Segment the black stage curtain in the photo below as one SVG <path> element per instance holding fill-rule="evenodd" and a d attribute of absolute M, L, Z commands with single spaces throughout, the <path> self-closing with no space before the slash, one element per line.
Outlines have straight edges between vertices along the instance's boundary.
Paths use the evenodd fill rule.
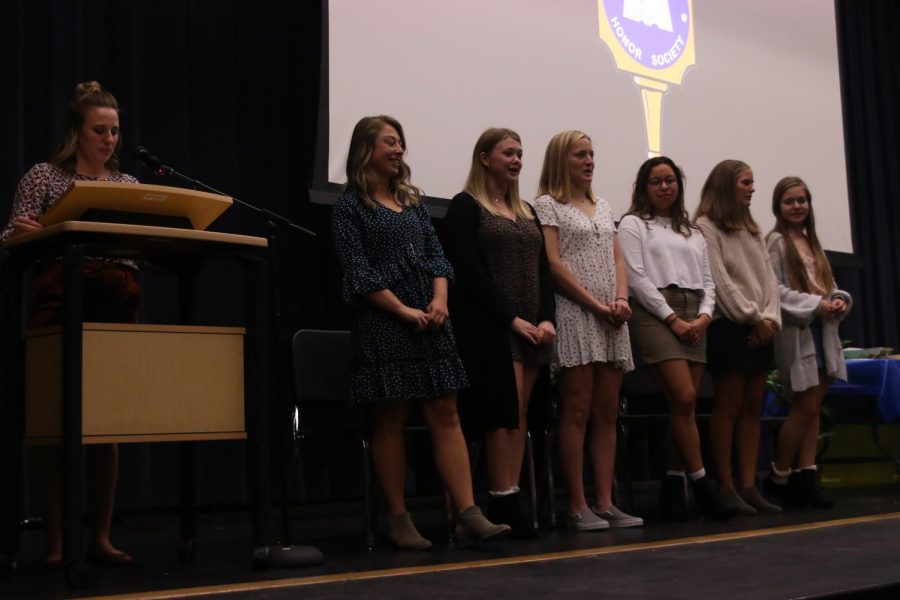
<path fill-rule="evenodd" d="M 279 342 L 284 362 L 275 370 L 285 395 L 292 386 L 286 349 L 290 333 L 301 327 L 345 327 L 347 314 L 338 301 L 338 282 L 327 236 L 327 209 L 309 203 L 307 193 L 313 162 L 318 107 L 322 8 L 320 1 L 166 0 L 123 2 L 112 0 L 13 0 L 5 4 L 0 35 L 5 91 L 0 97 L 0 218 L 6 217 L 19 176 L 32 164 L 45 160 L 61 133 L 65 107 L 77 82 L 96 78 L 120 99 L 125 144 L 142 144 L 177 169 L 244 200 L 274 210 L 321 234 L 315 241 L 290 233 L 281 234 L 277 245 L 282 319 Z M 900 5 L 894 0 L 836 0 L 848 163 L 856 258 L 840 262 L 836 271 L 840 283 L 855 295 L 856 309 L 842 331 L 858 345 L 897 345 L 900 328 L 896 314 L 900 249 L 894 235 L 900 225 L 892 191 L 900 178 L 897 146 L 900 132 L 894 110 L 900 99 L 900 41 L 891 28 L 900 21 Z M 266 223 L 236 207 L 214 224 L 214 230 L 266 236 Z M 201 301 L 208 320 L 225 324 L 241 320 L 235 301 L 211 293 Z M 149 183 L 178 184 L 158 178 L 133 162 L 127 149 L 123 154 L 123 168 Z M 337 492 L 327 488 L 321 495 L 332 496 Z"/>
<path fill-rule="evenodd" d="M 860 267 L 856 273 L 837 272 L 841 284 L 850 279 L 858 285 L 849 287 L 855 298 L 854 316 L 843 332 L 862 344 L 897 347 L 900 340 L 900 322 L 897 309 L 900 298 L 900 241 L 897 236 L 900 226 L 897 186 L 900 175 L 900 123 L 897 116 L 900 97 L 900 41 L 893 27 L 900 18 L 900 4 L 894 0 L 839 0 L 836 4 L 849 191 L 851 200 L 854 243 Z"/>

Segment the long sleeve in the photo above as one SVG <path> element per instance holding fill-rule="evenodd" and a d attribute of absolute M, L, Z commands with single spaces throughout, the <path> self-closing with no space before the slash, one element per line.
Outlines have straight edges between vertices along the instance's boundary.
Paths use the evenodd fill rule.
<path fill-rule="evenodd" d="M 430 273 L 434 278 L 442 277 L 451 280 L 454 278 L 454 270 L 451 264 L 445 255 L 444 250 L 438 238 L 432 223 L 428 208 L 421 204 L 415 208 L 415 210 L 421 221 L 424 234 L 425 254 L 425 261 L 426 267 Z"/>
<path fill-rule="evenodd" d="M 705 237 L 700 234 L 702 253 L 701 264 L 704 295 L 699 307 L 698 313 L 708 315 L 712 318 L 716 303 L 716 288 L 714 279 L 711 271 L 707 245 Z M 698 235 L 695 231 L 692 235 Z"/>
<path fill-rule="evenodd" d="M 806 326 L 814 320 L 822 300 L 822 296 L 801 292 L 790 287 L 789 278 L 786 262 L 786 249 L 782 235 L 778 233 L 771 233 L 767 241 L 767 249 L 774 273 L 778 282 L 781 304 L 782 315 L 786 324 L 801 326 Z"/>
<path fill-rule="evenodd" d="M 654 283 L 650 279 L 647 274 L 644 262 L 644 249 L 647 242 L 645 238 L 646 226 L 643 220 L 633 215 L 628 215 L 620 221 L 618 231 L 620 247 L 628 270 L 628 284 L 630 292 L 646 310 L 662 320 L 669 316 L 673 311 Z"/>
<path fill-rule="evenodd" d="M 717 306 L 726 317 L 737 323 L 753 325 L 767 318 L 780 326 L 781 320 L 778 284 L 768 260 L 767 251 L 761 239 L 754 235 L 743 231 L 728 234 L 722 233 L 708 218 L 702 217 L 696 221 L 707 243 L 707 252 L 711 272 L 716 285 L 716 296 Z M 753 293 L 757 298 L 750 298 L 747 293 Z M 730 260 L 726 261 L 726 251 Z"/>
<path fill-rule="evenodd" d="M 342 269 L 343 297 L 346 302 L 358 301 L 368 294 L 388 287 L 387 283 L 372 265 L 365 245 L 363 224 L 355 204 L 359 202 L 354 196 L 343 195 L 333 207 L 331 225 L 331 231 L 338 258 Z"/>
<path fill-rule="evenodd" d="M 49 163 L 40 163 L 35 165 L 24 174 L 18 183 L 8 222 L 0 235 L 0 240 L 6 240 L 14 231 L 13 218 L 25 216 L 37 220 L 46 212 L 66 189 L 71 181 L 72 176 L 67 179 L 59 177 L 60 170 Z"/>
<path fill-rule="evenodd" d="M 479 252 L 478 230 L 479 224 L 479 209 L 476 201 L 467 193 L 460 193 L 453 198 L 444 219 L 443 225 L 444 229 L 445 250 L 456 271 L 456 285 L 458 290 L 480 306 L 502 325 L 507 326 L 513 321 L 516 315 L 495 285 L 486 268 Z"/>

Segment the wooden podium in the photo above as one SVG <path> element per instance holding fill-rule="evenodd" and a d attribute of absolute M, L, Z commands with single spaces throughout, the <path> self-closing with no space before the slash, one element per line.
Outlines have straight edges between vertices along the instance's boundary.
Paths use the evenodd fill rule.
<path fill-rule="evenodd" d="M 83 483 L 82 443 L 205 440 L 247 438 L 249 492 L 251 496 L 254 550 L 269 543 L 265 516 L 269 507 L 267 419 L 269 400 L 268 374 L 270 330 L 267 241 L 263 238 L 179 228 L 100 222 L 64 221 L 6 240 L 0 249 L 0 283 L 2 287 L 2 400 L 0 404 L 0 476 L 3 480 L 0 496 L 0 563 L 11 564 L 18 545 L 19 476 L 23 438 L 32 443 L 61 443 L 62 466 L 64 562 L 68 581 L 84 575 L 80 512 Z M 106 257 L 175 265 L 223 257 L 235 262 L 244 274 L 247 311 L 244 328 L 198 327 L 187 324 L 164 326 L 82 323 L 82 273 L 85 257 Z M 41 260 L 62 260 L 63 286 L 62 326 L 22 333 L 22 280 L 27 267 Z M 192 473 L 182 473 L 182 540 L 192 542 L 196 521 L 191 522 Z M 160 187 L 118 183 L 127 194 Z M 190 471 L 191 444 L 186 444 L 182 465 Z M 213 195 L 166 187 L 183 195 Z M 182 275 L 181 288 L 193 284 Z"/>
<path fill-rule="evenodd" d="M 244 403 L 243 328 L 124 324 L 112 323 L 83 323 L 82 328 L 82 395 L 86 400 L 82 408 L 82 444 L 242 439 L 246 438 Z M 29 444 L 58 444 L 60 440 L 62 395 L 62 327 L 52 327 L 25 332 L 25 442 Z"/>

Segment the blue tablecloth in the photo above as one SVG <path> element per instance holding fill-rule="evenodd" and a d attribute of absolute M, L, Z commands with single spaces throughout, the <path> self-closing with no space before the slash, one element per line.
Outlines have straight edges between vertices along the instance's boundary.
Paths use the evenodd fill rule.
<path fill-rule="evenodd" d="M 868 396 L 877 397 L 877 406 L 883 421 L 888 424 L 900 420 L 900 360 L 894 359 L 855 359 L 847 360 L 848 382 L 836 382 L 829 387 L 826 397 Z"/>

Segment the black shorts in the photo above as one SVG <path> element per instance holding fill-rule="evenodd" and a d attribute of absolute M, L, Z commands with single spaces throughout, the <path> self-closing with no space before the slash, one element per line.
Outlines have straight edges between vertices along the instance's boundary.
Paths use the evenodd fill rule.
<path fill-rule="evenodd" d="M 707 370 L 712 374 L 729 372 L 754 373 L 762 371 L 769 372 L 775 368 L 774 351 L 771 342 L 765 346 L 751 349 L 747 347 L 747 339 L 753 330 L 753 326 L 735 323 L 725 318 L 716 318 L 709 326 L 707 334 Z"/>

